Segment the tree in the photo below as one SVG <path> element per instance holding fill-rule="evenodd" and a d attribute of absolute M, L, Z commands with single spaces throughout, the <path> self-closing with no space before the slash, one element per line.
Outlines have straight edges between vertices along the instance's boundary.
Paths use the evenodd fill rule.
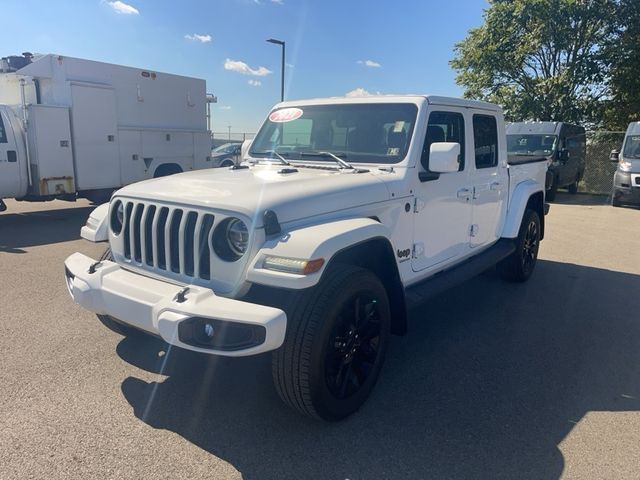
<path fill-rule="evenodd" d="M 640 0 L 621 0 L 620 5 L 620 13 L 617 17 L 618 22 L 616 35 L 606 48 L 606 55 L 610 60 L 611 65 L 610 70 L 609 97 L 604 114 L 605 126 L 612 130 L 625 130 L 629 122 L 640 120 Z"/>
<path fill-rule="evenodd" d="M 531 119 L 576 122 L 600 122 L 603 102 L 608 92 L 607 85 L 609 62 L 605 54 L 605 48 L 616 35 L 615 17 L 619 2 L 615 0 L 489 0 L 490 5 L 484 14 L 484 25 L 471 30 L 466 38 L 455 46 L 455 57 L 450 63 L 457 72 L 456 82 L 465 88 L 464 97 L 488 100 L 502 105 L 509 120 Z"/>

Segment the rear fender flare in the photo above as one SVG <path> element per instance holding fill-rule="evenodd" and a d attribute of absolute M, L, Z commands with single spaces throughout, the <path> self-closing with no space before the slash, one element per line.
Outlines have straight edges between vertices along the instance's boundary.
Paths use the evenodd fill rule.
<path fill-rule="evenodd" d="M 531 197 L 536 194 L 543 192 L 543 186 L 536 182 L 531 180 L 527 180 L 517 185 L 513 193 L 507 210 L 507 214 L 504 225 L 502 235 L 503 238 L 516 238 L 518 235 L 523 216 Z"/>

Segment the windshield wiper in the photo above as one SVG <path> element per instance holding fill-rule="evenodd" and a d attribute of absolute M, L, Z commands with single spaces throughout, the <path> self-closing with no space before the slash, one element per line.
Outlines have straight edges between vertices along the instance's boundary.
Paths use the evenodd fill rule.
<path fill-rule="evenodd" d="M 277 158 L 282 164 L 290 166 L 291 164 L 280 154 L 277 151 L 273 150 L 262 150 L 264 151 L 255 152 L 251 152 L 252 154 L 257 155 L 264 155 L 271 154 L 276 156 Z M 268 158 L 275 158 L 272 156 Z"/>
<path fill-rule="evenodd" d="M 332 159 L 343 169 L 348 169 L 352 170 L 356 168 L 351 165 L 351 164 L 345 161 L 338 156 L 330 152 L 326 151 L 321 151 L 317 152 L 300 152 L 300 157 L 305 156 L 328 157 Z M 341 155 L 346 157 L 346 153 Z"/>

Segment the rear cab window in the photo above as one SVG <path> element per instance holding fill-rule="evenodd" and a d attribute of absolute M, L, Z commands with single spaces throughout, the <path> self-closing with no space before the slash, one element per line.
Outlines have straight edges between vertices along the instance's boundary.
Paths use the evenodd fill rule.
<path fill-rule="evenodd" d="M 491 115 L 473 114 L 473 121 L 474 144 L 475 160 L 475 165 L 477 169 L 497 167 L 498 162 L 498 145 L 497 122 L 495 117 Z"/>

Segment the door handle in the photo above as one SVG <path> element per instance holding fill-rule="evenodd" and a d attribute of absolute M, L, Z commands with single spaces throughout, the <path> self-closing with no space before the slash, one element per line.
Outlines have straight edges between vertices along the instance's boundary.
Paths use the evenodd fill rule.
<path fill-rule="evenodd" d="M 467 188 L 464 188 L 457 191 L 457 198 L 465 199 L 469 199 L 471 196 L 471 190 Z"/>
<path fill-rule="evenodd" d="M 490 190 L 495 191 L 500 190 L 502 186 L 502 183 L 498 182 L 494 182 L 490 184 Z"/>

